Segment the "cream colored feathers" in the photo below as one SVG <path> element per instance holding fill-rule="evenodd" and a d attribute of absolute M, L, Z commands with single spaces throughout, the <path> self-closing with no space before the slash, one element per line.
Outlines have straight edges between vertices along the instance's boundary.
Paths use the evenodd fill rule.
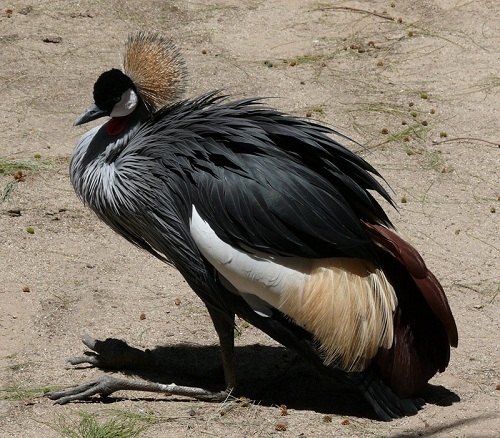
<path fill-rule="evenodd" d="M 324 363 L 328 365 L 333 363 L 347 371 L 360 371 L 365 369 L 380 347 L 391 348 L 393 340 L 393 314 L 396 304 L 396 296 L 393 288 L 387 280 L 383 272 L 368 262 L 360 259 L 344 258 L 314 259 L 313 267 L 304 284 L 298 287 L 294 286 L 282 292 L 280 310 L 289 316 L 296 322 L 314 335 L 324 356 Z"/>
<path fill-rule="evenodd" d="M 184 64 L 177 48 L 170 40 L 166 39 L 155 33 L 138 32 L 140 33 L 130 35 L 127 42 L 124 55 L 123 70 L 126 75 L 130 77 L 136 87 L 139 94 L 150 111 L 154 112 L 173 100 L 181 97 L 185 89 L 186 71 Z"/>

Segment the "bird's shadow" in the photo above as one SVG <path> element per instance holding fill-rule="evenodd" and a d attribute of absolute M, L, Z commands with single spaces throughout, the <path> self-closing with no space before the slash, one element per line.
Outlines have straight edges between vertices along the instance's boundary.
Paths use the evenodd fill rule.
<path fill-rule="evenodd" d="M 333 380 L 302 359 L 295 353 L 283 347 L 255 344 L 235 347 L 235 356 L 237 376 L 239 387 L 239 394 L 266 406 L 286 405 L 290 409 L 309 410 L 326 414 L 347 415 L 377 419 L 372 409 L 358 390 L 353 386 L 343 384 Z M 167 384 L 174 382 L 178 385 L 194 386 L 215 391 L 219 391 L 224 388 L 224 379 L 219 346 L 204 346 L 188 344 L 179 344 L 170 346 L 159 346 L 147 352 L 152 359 L 149 367 L 147 364 L 139 369 L 118 369 L 125 375 L 137 377 L 149 381 Z M 428 384 L 423 396 L 426 402 L 438 405 L 450 405 L 461 399 L 456 394 L 441 386 Z M 106 341 L 122 341 L 111 339 Z"/>

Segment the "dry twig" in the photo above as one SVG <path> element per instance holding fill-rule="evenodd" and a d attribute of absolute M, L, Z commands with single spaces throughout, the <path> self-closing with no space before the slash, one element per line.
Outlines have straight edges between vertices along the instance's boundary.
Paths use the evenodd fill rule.
<path fill-rule="evenodd" d="M 323 7 L 318 9 L 322 11 L 327 10 L 340 10 L 350 12 L 362 13 L 376 16 L 385 19 L 392 21 L 394 21 L 394 17 L 392 17 L 388 15 L 361 9 L 351 7 L 341 6 L 329 6 L 327 7 Z"/>

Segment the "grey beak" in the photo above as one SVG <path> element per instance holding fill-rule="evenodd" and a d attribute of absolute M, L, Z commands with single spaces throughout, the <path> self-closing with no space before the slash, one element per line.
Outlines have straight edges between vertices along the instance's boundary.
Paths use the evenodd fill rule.
<path fill-rule="evenodd" d="M 87 123 L 89 122 L 105 116 L 109 116 L 110 113 L 108 111 L 102 110 L 94 104 L 90 107 L 76 119 L 73 125 L 74 126 L 76 126 Z"/>

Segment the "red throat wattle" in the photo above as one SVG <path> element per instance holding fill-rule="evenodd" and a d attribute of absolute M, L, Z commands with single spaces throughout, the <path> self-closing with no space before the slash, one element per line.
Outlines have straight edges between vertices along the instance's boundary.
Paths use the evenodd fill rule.
<path fill-rule="evenodd" d="M 108 135 L 113 136 L 117 135 L 122 132 L 126 125 L 126 117 L 113 117 L 107 122 L 106 127 L 106 131 Z"/>

